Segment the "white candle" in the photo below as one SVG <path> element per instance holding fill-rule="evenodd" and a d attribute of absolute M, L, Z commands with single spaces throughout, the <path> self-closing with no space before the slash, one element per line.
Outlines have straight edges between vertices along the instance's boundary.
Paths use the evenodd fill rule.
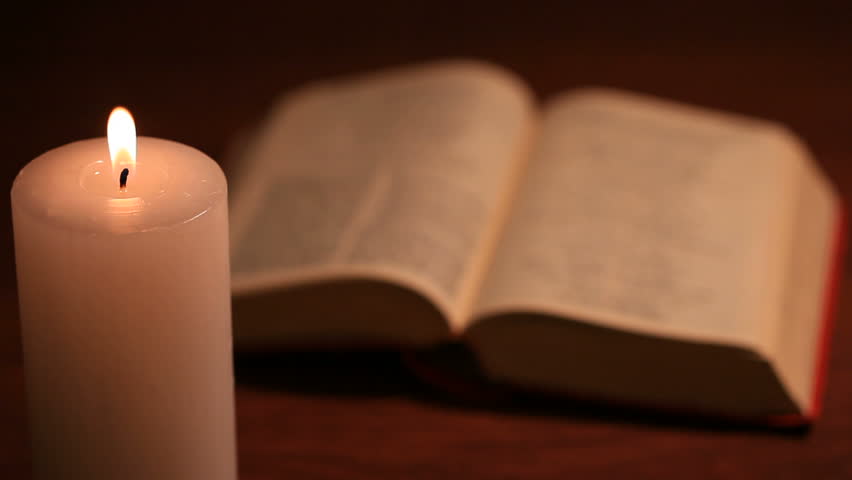
<path fill-rule="evenodd" d="M 39 479 L 235 479 L 236 475 L 229 281 L 227 197 L 225 176 L 213 160 L 191 147 L 166 140 L 142 137 L 138 139 L 138 164 L 135 131 L 129 114 L 117 113 L 108 129 L 112 149 L 104 137 L 72 143 L 40 155 L 20 171 L 11 191 L 23 345 L 35 473 Z M 126 168 L 126 187 L 121 189 L 121 172 Z"/>

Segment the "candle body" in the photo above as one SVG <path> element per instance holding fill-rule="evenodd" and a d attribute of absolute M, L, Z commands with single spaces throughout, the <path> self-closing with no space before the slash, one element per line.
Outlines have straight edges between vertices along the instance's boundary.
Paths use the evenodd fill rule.
<path fill-rule="evenodd" d="M 126 193 L 119 193 L 103 167 L 108 156 L 105 138 L 77 142 L 42 155 L 22 170 L 12 188 L 12 202 L 23 347 L 36 478 L 99 479 L 236 479 L 229 283 L 227 197 L 225 178 L 216 163 L 198 151 L 176 143 L 143 137 L 139 139 L 139 168 Z"/>

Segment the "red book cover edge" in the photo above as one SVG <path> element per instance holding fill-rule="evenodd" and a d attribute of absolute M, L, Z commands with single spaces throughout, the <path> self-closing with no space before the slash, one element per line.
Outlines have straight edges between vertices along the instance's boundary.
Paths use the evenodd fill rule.
<path fill-rule="evenodd" d="M 838 209 L 834 238 L 834 244 L 831 251 L 832 258 L 828 274 L 828 279 L 824 293 L 822 320 L 822 329 L 819 340 L 812 393 L 811 411 L 803 414 L 784 415 L 769 417 L 767 424 L 781 427 L 811 424 L 821 416 L 824 394 L 827 382 L 831 340 L 836 314 L 843 271 L 848 226 L 847 209 L 845 204 L 841 202 Z"/>

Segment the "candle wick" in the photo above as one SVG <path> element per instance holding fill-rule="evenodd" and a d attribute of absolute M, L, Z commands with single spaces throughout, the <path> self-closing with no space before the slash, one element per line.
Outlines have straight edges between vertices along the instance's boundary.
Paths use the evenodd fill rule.
<path fill-rule="evenodd" d="M 127 180 L 129 173 L 129 168 L 125 168 L 121 171 L 120 176 L 120 191 L 126 191 Z"/>

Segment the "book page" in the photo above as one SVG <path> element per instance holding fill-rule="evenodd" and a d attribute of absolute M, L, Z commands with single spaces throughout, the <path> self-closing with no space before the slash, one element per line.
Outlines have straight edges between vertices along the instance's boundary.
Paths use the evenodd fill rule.
<path fill-rule="evenodd" d="M 482 254 L 493 240 L 501 212 L 500 205 L 518 176 L 517 170 L 531 125 L 533 109 L 526 88 L 508 73 L 482 63 L 450 62 L 418 68 L 403 69 L 317 85 L 292 95 L 275 109 L 244 157 L 244 173 L 234 188 L 232 212 L 232 266 L 235 295 L 261 288 L 280 288 L 297 283 L 348 276 L 378 277 L 410 286 L 428 297 L 454 322 L 465 297 L 470 297 L 485 260 Z"/>
<path fill-rule="evenodd" d="M 781 229 L 785 201 L 789 202 L 791 153 L 774 139 L 772 124 L 622 93 L 594 90 L 567 95 L 550 104 L 543 121 L 542 133 L 524 179 L 477 306 L 478 316 L 515 311 L 539 312 L 644 333 L 752 346 L 767 351 L 769 326 L 765 306 L 781 288 L 766 275 L 780 265 L 779 254 L 772 246 Z"/>

